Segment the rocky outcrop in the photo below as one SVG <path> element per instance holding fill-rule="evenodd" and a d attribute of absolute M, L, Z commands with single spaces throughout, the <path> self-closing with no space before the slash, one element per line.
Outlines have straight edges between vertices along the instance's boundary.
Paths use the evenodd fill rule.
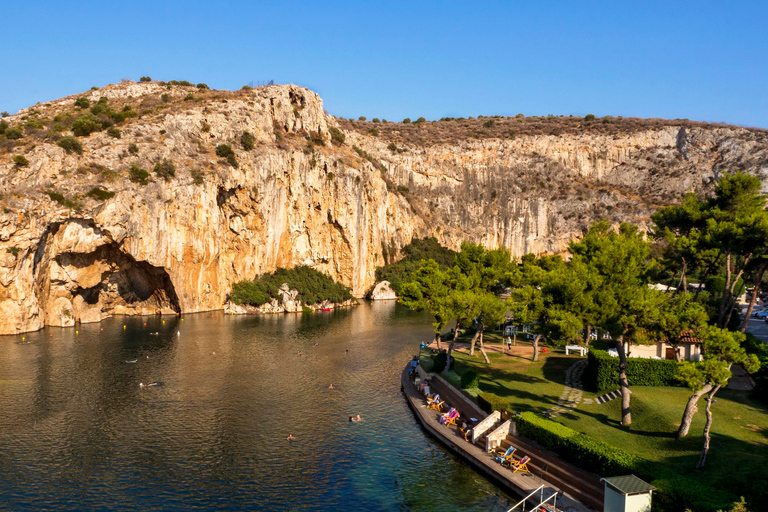
<path fill-rule="evenodd" d="M 384 280 L 377 283 L 370 292 L 369 297 L 372 300 L 395 300 L 398 298 L 394 290 L 392 289 L 389 281 Z"/>
<path fill-rule="evenodd" d="M 768 142 L 764 132 L 731 127 L 708 128 L 667 126 L 619 135 L 518 136 L 513 139 L 469 139 L 456 142 L 400 144 L 396 151 L 387 139 L 346 129 L 344 145 L 331 145 L 330 128 L 339 126 L 336 119 L 324 113 L 322 101 L 314 92 L 295 86 L 272 86 L 234 92 L 204 90 L 153 83 L 127 83 L 81 94 L 94 102 L 105 96 L 117 111 L 130 104 L 142 116 L 120 123 L 120 139 L 101 131 L 82 138 L 83 154 L 68 153 L 54 142 L 62 133 L 32 132 L 22 140 L 0 147 L 0 335 L 97 320 L 111 315 L 192 312 L 223 308 L 233 283 L 281 267 L 308 265 L 351 287 L 355 296 L 364 296 L 375 283 L 374 268 L 394 259 L 413 236 L 433 236 L 455 250 L 463 239 L 480 242 L 489 247 L 507 246 L 516 257 L 526 253 L 561 252 L 597 218 L 646 224 L 652 209 L 690 190 L 706 191 L 721 170 L 739 168 L 768 177 Z M 20 126 L 33 117 L 51 125 L 55 116 L 78 115 L 71 97 L 24 110 L 6 120 Z M 301 310 L 289 289 L 271 309 Z M 229 163 L 215 154 L 221 144 L 231 145 L 237 160 Z M 149 184 L 143 185 L 130 172 L 132 164 L 150 171 Z M 175 164 L 173 176 L 150 172 L 162 160 Z M 240 143 L 244 131 L 253 135 L 253 150 Z M 95 186 L 115 194 L 111 198 L 89 193 Z M 28 158 L 26 167 L 11 161 L 18 154 Z"/>

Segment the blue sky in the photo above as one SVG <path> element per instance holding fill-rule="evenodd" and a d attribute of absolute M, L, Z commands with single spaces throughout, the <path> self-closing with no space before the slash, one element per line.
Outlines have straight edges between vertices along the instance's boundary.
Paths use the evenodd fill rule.
<path fill-rule="evenodd" d="M 0 17 L 0 110 L 10 111 L 116 81 L 148 75 L 155 79 L 204 82 L 214 88 L 235 89 L 251 81 L 270 80 L 307 86 L 320 94 L 331 114 L 346 117 L 364 116 L 401 120 L 405 117 L 435 119 L 445 116 L 583 114 L 681 118 L 768 127 L 768 1 L 637 2 L 541 1 L 519 2 L 300 2 L 199 2 L 195 1 L 67 2 L 42 1 L 3 2 Z"/>

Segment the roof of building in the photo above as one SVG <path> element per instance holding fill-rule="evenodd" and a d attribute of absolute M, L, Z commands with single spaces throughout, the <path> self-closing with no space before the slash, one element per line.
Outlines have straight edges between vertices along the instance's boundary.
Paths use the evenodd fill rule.
<path fill-rule="evenodd" d="M 635 494 L 647 492 L 655 490 L 656 488 L 634 475 L 627 475 L 623 476 L 619 476 L 606 478 L 601 479 L 623 494 Z"/>

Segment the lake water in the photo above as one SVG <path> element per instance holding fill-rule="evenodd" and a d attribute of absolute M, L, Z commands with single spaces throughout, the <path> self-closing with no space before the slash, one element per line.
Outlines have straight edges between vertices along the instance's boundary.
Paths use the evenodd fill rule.
<path fill-rule="evenodd" d="M 160 318 L 117 318 L 72 329 L 49 328 L 22 336 L 0 337 L 0 510 L 231 510 L 504 511 L 513 500 L 441 448 L 419 428 L 400 391 L 400 372 L 422 340 L 430 339 L 430 317 L 385 302 L 329 313 L 263 316 L 228 316 L 212 313 Z M 364 421 L 350 424 L 347 416 L 360 414 Z M 141 383 L 162 382 L 162 386 L 139 388 Z M 290 432 L 297 441 L 285 440 Z"/>

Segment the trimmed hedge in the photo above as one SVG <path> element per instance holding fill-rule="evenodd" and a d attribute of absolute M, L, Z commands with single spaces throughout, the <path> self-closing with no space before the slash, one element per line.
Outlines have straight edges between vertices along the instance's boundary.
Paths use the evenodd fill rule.
<path fill-rule="evenodd" d="M 682 385 L 676 379 L 679 362 L 668 360 L 637 358 L 627 358 L 627 376 L 630 386 L 678 386 Z M 619 358 L 610 356 L 606 351 L 591 349 L 588 353 L 588 365 L 584 372 L 583 381 L 587 389 L 600 393 L 619 389 Z"/>
<path fill-rule="evenodd" d="M 447 364 L 447 352 L 441 351 L 434 355 L 432 359 L 433 363 L 433 373 L 439 373 L 443 372 Z"/>
<path fill-rule="evenodd" d="M 603 476 L 614 476 L 636 472 L 643 464 L 643 459 L 601 441 L 595 440 L 581 433 L 548 419 L 539 416 L 531 412 L 523 412 L 516 419 L 517 430 L 521 436 L 537 441 L 543 447 L 556 453 L 563 459 L 580 467 L 587 468 Z"/>
<path fill-rule="evenodd" d="M 478 405 L 481 409 L 489 414 L 495 410 L 502 411 L 509 411 L 509 401 L 506 399 L 492 393 L 481 392 L 478 396 Z"/>
<path fill-rule="evenodd" d="M 461 388 L 466 389 L 477 388 L 479 384 L 480 377 L 477 371 L 471 368 L 464 370 L 461 374 Z"/>

